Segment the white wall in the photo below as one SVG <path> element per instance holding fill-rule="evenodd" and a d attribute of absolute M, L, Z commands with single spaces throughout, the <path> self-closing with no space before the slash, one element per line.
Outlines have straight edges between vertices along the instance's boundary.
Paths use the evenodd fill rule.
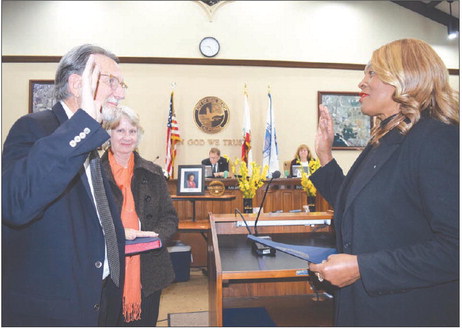
<path fill-rule="evenodd" d="M 60 56 L 77 44 L 94 43 L 107 48 L 120 56 L 201 58 L 197 45 L 204 36 L 215 36 L 222 44 L 217 58 L 279 60 L 366 64 L 373 49 L 392 40 L 407 37 L 423 39 L 433 45 L 449 68 L 459 68 L 458 40 L 447 40 L 447 28 L 388 1 L 230 1 L 218 8 L 210 22 L 205 10 L 195 1 L 8 1 L 2 1 L 2 55 L 49 55 Z M 224 146 L 223 139 L 240 139 L 242 124 L 243 86 L 247 82 L 250 102 L 255 159 L 260 162 L 267 103 L 267 87 L 271 84 L 280 149 L 280 162 L 291 159 L 299 143 L 306 143 L 313 149 L 317 115 L 317 91 L 358 91 L 357 84 L 362 77 L 361 71 L 259 67 L 121 64 L 129 89 L 124 103 L 139 112 L 146 131 L 144 140 L 140 147 L 141 154 L 151 160 L 160 154 L 159 164 L 164 163 L 165 131 L 171 82 L 176 82 L 175 106 L 185 144 L 179 146 L 177 164 L 194 164 L 206 156 L 211 145 L 195 146 L 186 144 L 189 139 L 219 139 L 221 151 L 233 158 L 240 155 L 240 146 Z M 57 64 L 23 63 L 3 63 L 2 68 L 2 142 L 13 123 L 18 117 L 27 113 L 28 99 L 28 80 L 33 79 L 53 79 Z M 193 107 L 204 96 L 218 96 L 227 103 L 231 111 L 231 123 L 220 133 L 213 135 L 204 134 L 195 125 L 192 119 Z M 336 151 L 335 155 L 344 169 L 348 169 L 358 154 L 358 151 Z M 459 88 L 459 76 L 451 76 L 451 82 L 454 87 Z"/>

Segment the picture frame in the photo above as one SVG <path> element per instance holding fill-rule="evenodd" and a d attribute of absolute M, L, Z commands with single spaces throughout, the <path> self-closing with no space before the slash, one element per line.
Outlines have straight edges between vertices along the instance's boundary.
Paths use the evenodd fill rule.
<path fill-rule="evenodd" d="M 177 195 L 204 195 L 205 185 L 205 170 L 203 165 L 179 165 L 178 168 L 177 192 Z"/>
<path fill-rule="evenodd" d="M 359 92 L 318 91 L 318 120 L 320 115 L 319 110 L 319 104 L 324 104 L 328 109 L 332 117 L 333 121 L 335 138 L 332 147 L 333 150 L 362 150 L 367 144 L 370 138 L 373 125 L 373 118 L 363 114 L 361 111 L 361 105 L 359 101 Z"/>
<path fill-rule="evenodd" d="M 56 101 L 54 95 L 54 80 L 29 80 L 29 113 L 37 112 L 44 110 L 51 110 Z"/>

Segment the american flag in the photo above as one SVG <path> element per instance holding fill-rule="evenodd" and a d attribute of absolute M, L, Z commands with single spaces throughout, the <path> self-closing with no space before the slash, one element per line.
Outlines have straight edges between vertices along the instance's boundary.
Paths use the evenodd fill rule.
<path fill-rule="evenodd" d="M 165 170 L 167 171 L 169 178 L 174 178 L 174 163 L 176 155 L 176 144 L 181 140 L 180 136 L 178 123 L 176 119 L 174 108 L 174 103 L 173 101 L 174 93 L 172 90 L 171 94 L 169 114 L 167 126 L 167 138 L 165 164 Z"/>

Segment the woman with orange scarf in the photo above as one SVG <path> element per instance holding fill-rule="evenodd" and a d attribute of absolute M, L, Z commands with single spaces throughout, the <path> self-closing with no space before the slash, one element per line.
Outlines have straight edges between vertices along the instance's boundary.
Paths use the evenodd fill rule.
<path fill-rule="evenodd" d="M 116 202 L 120 206 L 122 222 L 124 226 L 127 241 L 137 237 L 158 236 L 162 241 L 163 246 L 177 230 L 178 219 L 169 194 L 162 169 L 157 165 L 144 159 L 135 151 L 143 131 L 136 113 L 130 108 L 121 105 L 115 110 L 105 117 L 102 125 L 110 134 L 110 147 L 102 157 L 102 165 L 107 173 Z M 174 280 L 174 272 L 166 246 L 159 249 L 126 257 L 125 280 L 124 284 L 122 312 L 119 322 L 121 326 L 156 326 L 159 309 L 161 291 Z"/>

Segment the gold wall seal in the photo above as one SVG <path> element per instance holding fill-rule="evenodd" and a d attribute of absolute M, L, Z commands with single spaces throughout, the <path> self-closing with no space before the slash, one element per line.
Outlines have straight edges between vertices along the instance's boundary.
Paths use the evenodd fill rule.
<path fill-rule="evenodd" d="M 225 190 L 225 186 L 222 181 L 216 180 L 212 180 L 207 187 L 207 189 L 210 194 L 214 196 L 220 196 L 224 194 Z"/>
<path fill-rule="evenodd" d="M 209 96 L 201 99 L 194 107 L 194 120 L 196 124 L 202 131 L 206 133 L 213 134 L 221 131 L 229 122 L 230 116 L 230 112 L 228 107 L 223 100 L 213 96 Z"/>

